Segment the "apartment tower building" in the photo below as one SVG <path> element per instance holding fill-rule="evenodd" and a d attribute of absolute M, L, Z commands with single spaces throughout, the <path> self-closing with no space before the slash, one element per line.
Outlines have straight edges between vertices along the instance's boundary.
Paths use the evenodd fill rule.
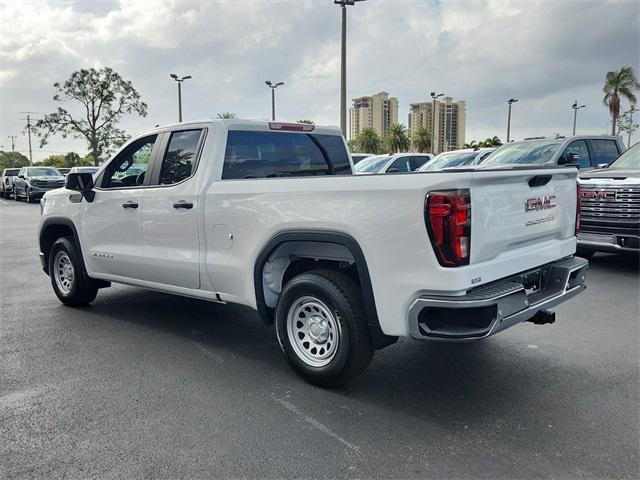
<path fill-rule="evenodd" d="M 409 127 L 409 131 L 412 135 L 418 128 L 425 128 L 432 133 L 432 138 L 434 146 L 433 153 L 439 153 L 446 151 L 462 148 L 465 142 L 466 124 L 465 102 L 462 100 L 456 102 L 450 97 L 445 97 L 440 101 L 435 101 L 435 126 L 433 113 L 434 101 L 429 101 L 410 104 L 410 111 L 408 121 Z"/>
<path fill-rule="evenodd" d="M 386 134 L 390 125 L 398 122 L 398 100 L 394 97 L 390 97 L 387 92 L 381 92 L 372 96 L 365 96 L 352 99 L 353 105 L 350 111 L 350 125 L 349 138 L 353 139 L 357 136 L 359 132 L 366 128 L 373 128 L 381 138 Z"/>

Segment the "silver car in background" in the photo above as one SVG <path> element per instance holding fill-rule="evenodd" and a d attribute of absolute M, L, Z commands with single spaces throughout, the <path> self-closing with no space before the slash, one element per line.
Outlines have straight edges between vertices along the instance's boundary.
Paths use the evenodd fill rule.
<path fill-rule="evenodd" d="M 476 165 L 480 163 L 492 153 L 496 148 L 490 147 L 485 148 L 471 149 L 463 149 L 446 152 L 444 152 L 438 155 L 431 161 L 421 167 L 418 171 L 426 171 L 439 170 L 453 168 L 461 168 Z"/>
<path fill-rule="evenodd" d="M 387 154 L 371 156 L 359 162 L 355 167 L 355 174 L 375 174 L 396 173 L 411 172 L 417 170 L 425 164 L 433 160 L 434 155 L 426 153 L 402 153 L 391 155 Z"/>

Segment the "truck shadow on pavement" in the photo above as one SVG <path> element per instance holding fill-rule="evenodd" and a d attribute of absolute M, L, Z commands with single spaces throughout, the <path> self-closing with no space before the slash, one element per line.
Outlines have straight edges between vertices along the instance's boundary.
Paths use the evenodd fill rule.
<path fill-rule="evenodd" d="M 635 254 L 631 253 L 627 254 L 619 254 L 597 253 L 589 260 L 590 267 L 609 272 L 617 272 L 635 274 L 640 274 L 640 254 Z"/>
<path fill-rule="evenodd" d="M 529 412 L 533 419 L 546 408 L 546 402 L 556 398 L 559 390 L 567 388 L 567 379 L 573 375 L 572 382 L 582 388 L 592 381 L 587 373 L 580 372 L 583 378 L 576 380 L 576 373 L 526 345 L 521 338 L 511 340 L 508 333 L 503 333 L 497 341 L 492 339 L 466 344 L 428 343 L 404 339 L 386 349 L 377 352 L 368 370 L 360 377 L 345 387 L 334 389 L 323 389 L 307 384 L 289 369 L 279 350 L 274 328 L 265 326 L 253 310 L 239 306 L 217 304 L 133 288 L 115 291 L 103 290 L 93 305 L 83 311 L 88 320 L 95 316 L 96 322 L 126 323 L 187 339 L 193 343 L 193 350 L 204 354 L 202 361 L 221 364 L 236 378 L 226 388 L 237 388 L 239 383 L 251 382 L 254 389 L 263 390 L 265 394 L 288 391 L 302 397 L 319 397 L 329 402 L 345 403 L 362 402 L 387 411 L 392 415 L 407 415 L 438 423 L 471 423 Z M 224 389 L 224 379 L 215 378 Z"/>

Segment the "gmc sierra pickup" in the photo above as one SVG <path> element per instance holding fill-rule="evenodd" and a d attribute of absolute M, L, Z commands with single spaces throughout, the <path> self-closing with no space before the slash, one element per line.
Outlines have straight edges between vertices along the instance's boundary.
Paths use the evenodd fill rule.
<path fill-rule="evenodd" d="M 581 194 L 581 227 L 578 237 L 578 254 L 589 259 L 596 251 L 609 252 L 640 252 L 640 144 L 635 144 L 607 167 L 584 173 L 580 176 Z"/>
<path fill-rule="evenodd" d="M 266 324 L 274 323 L 281 350 L 291 367 L 308 381 L 325 386 L 339 385 L 357 376 L 368 366 L 374 351 L 392 343 L 400 336 L 443 341 L 466 341 L 485 338 L 520 322 L 551 323 L 555 315 L 547 310 L 584 290 L 587 261 L 576 257 L 577 170 L 563 167 L 514 166 L 390 175 L 353 175 L 353 165 L 339 128 L 237 119 L 187 123 L 158 128 L 133 138 L 95 174 L 69 173 L 64 188 L 45 193 L 39 230 L 40 259 L 57 297 L 68 306 L 86 305 L 96 297 L 98 289 L 116 282 L 217 302 L 236 302 L 256 309 Z"/>

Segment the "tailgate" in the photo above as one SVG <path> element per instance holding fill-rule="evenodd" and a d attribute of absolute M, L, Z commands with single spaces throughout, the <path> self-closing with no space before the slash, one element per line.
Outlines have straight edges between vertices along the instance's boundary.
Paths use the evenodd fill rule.
<path fill-rule="evenodd" d="M 575 230 L 577 169 L 561 167 L 520 170 L 478 170 L 474 172 L 471 185 L 471 209 L 472 215 L 470 261 L 472 282 L 482 283 L 544 264 L 575 253 Z"/>

